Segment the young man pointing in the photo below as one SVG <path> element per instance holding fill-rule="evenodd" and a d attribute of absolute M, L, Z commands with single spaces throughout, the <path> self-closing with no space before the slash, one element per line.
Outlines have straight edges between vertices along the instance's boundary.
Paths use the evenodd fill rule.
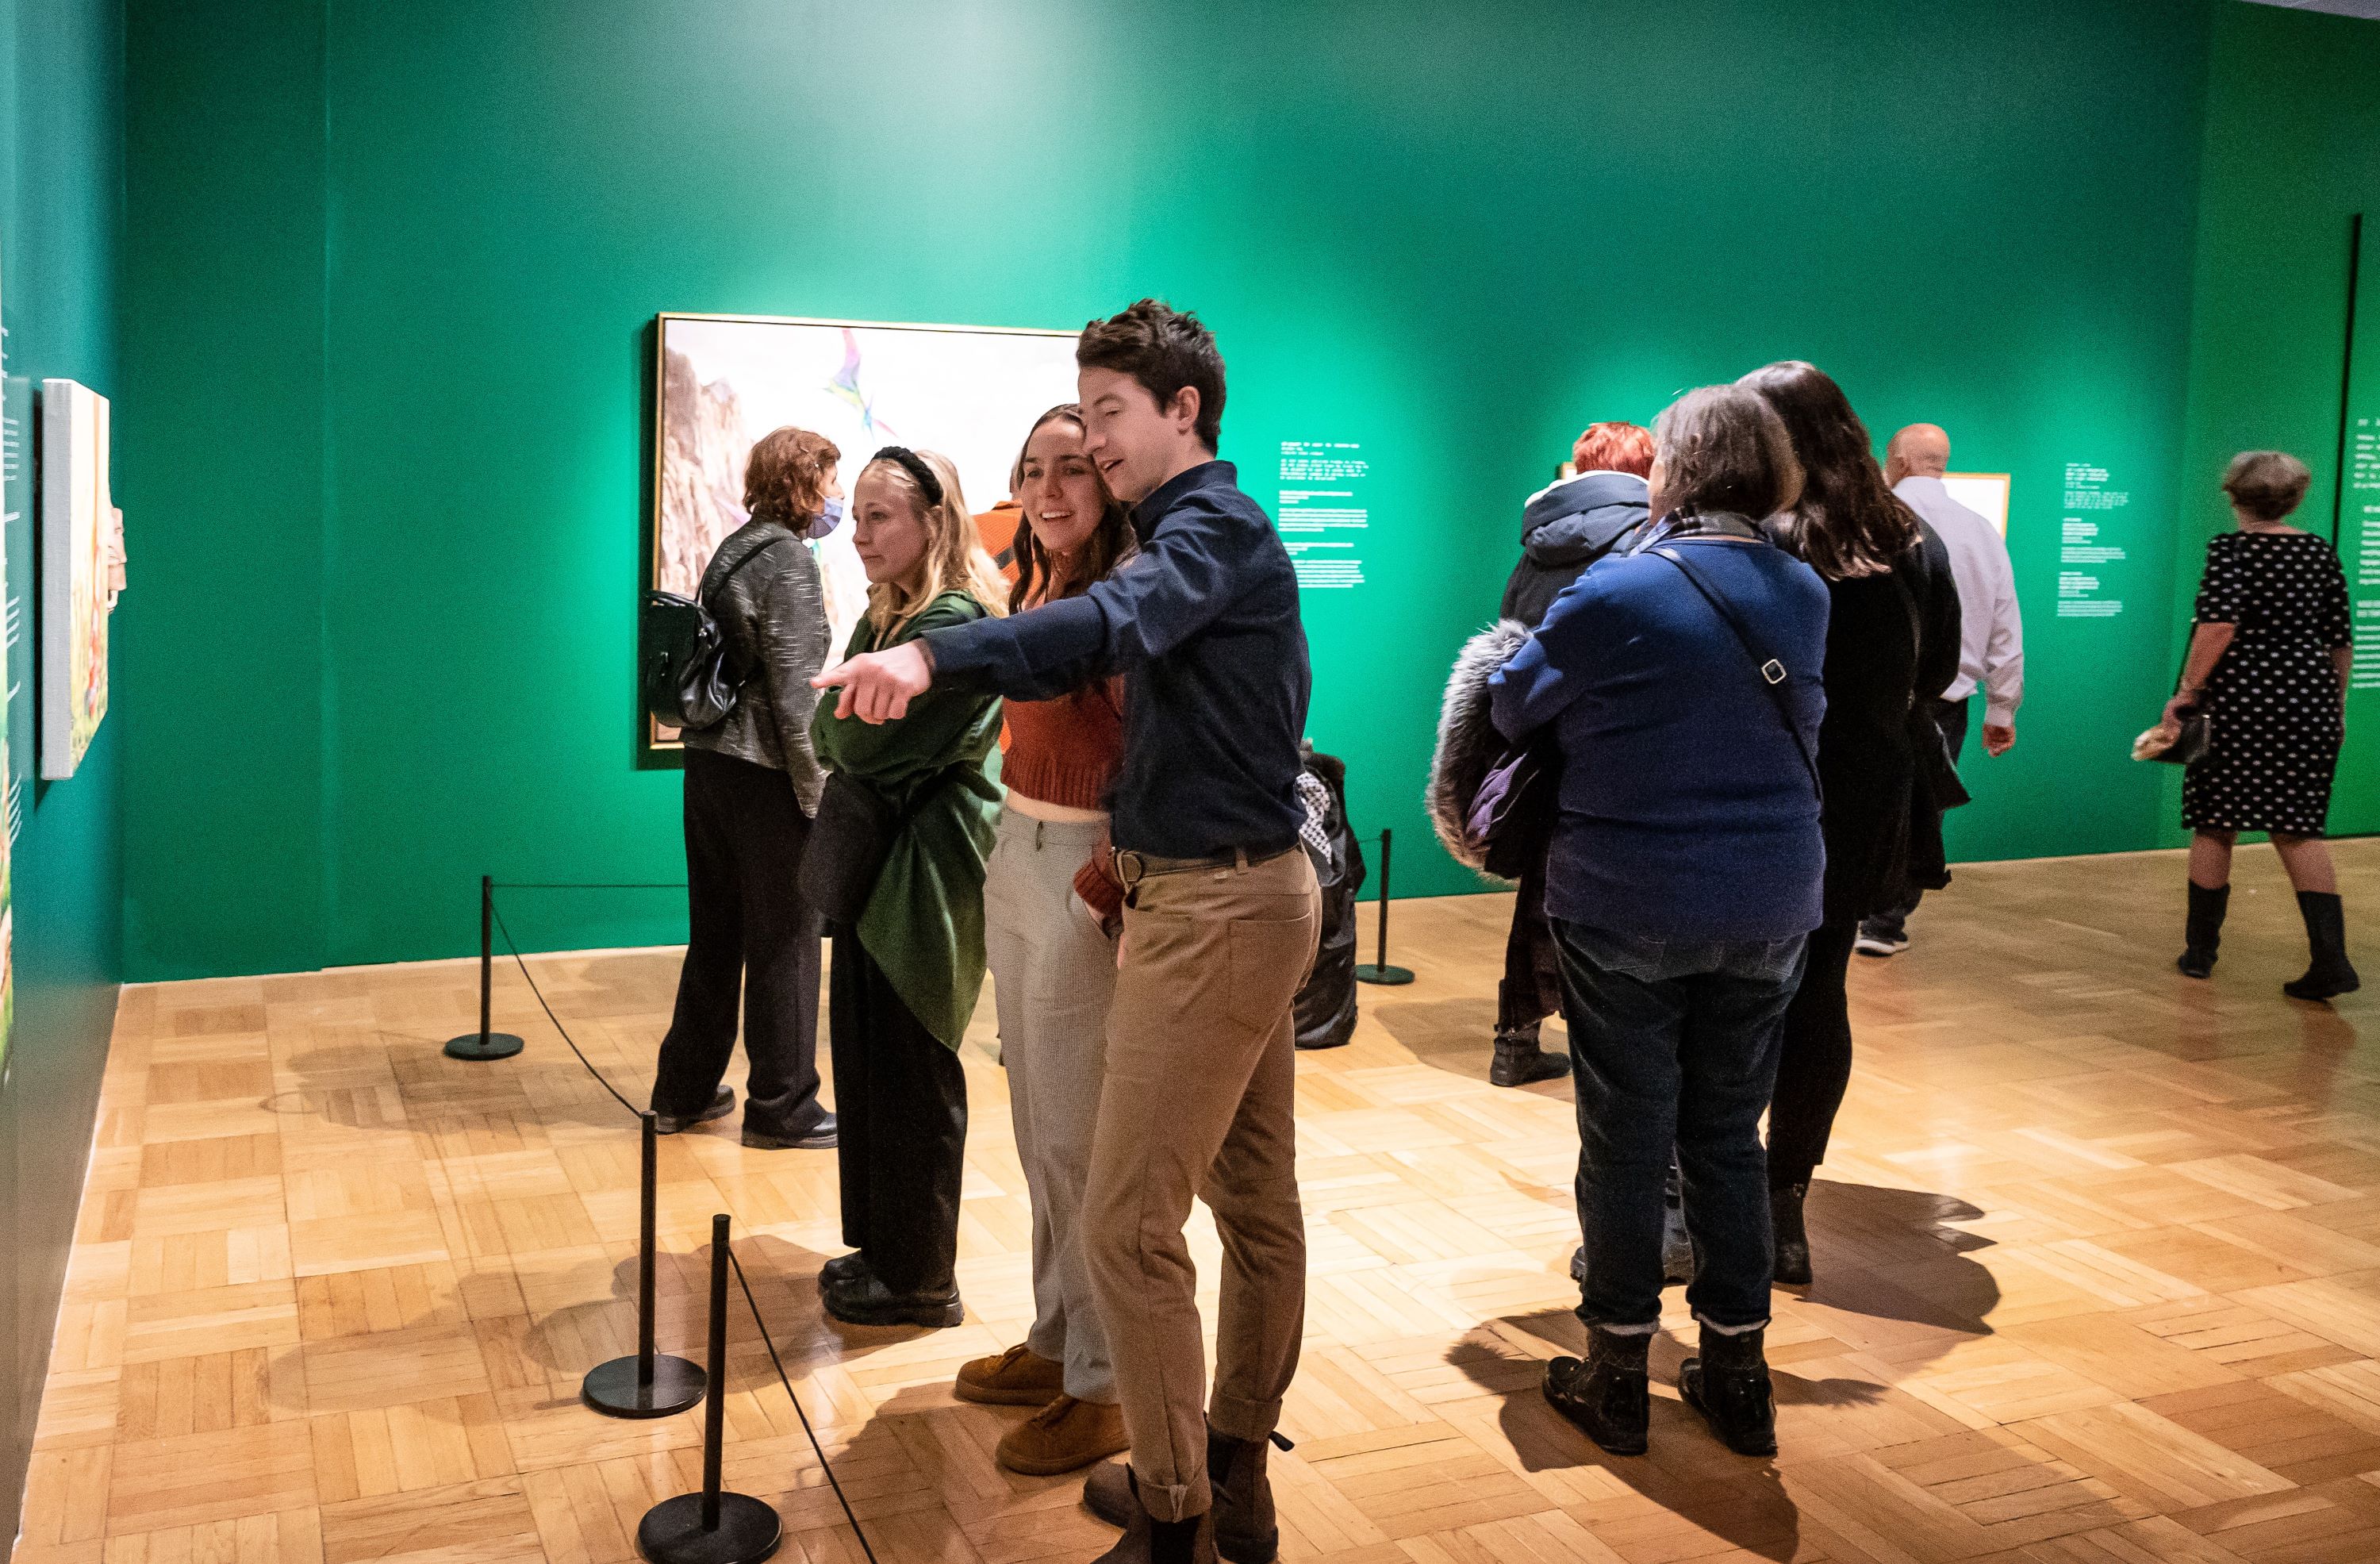
<path fill-rule="evenodd" d="M 1109 1325 L 1131 1462 L 1094 1472 L 1085 1500 L 1126 1532 L 1100 1564 L 1208 1560 L 1267 1564 L 1278 1546 L 1265 1454 L 1299 1355 L 1306 1260 L 1294 1164 L 1293 1002 L 1316 953 L 1319 893 L 1296 834 L 1303 813 L 1294 788 L 1311 679 L 1293 568 L 1269 519 L 1216 457 L 1225 375 L 1212 336 L 1192 316 L 1147 299 L 1084 330 L 1076 353 L 1087 452 L 1117 496 L 1133 506 L 1140 554 L 1088 592 L 1002 619 L 989 618 L 830 667 L 815 682 L 843 690 L 838 711 L 886 722 L 936 681 L 1043 700 L 1121 672 L 1126 679 L 1125 750 L 1111 807 L 1116 873 L 1128 888 L 1123 946 L 1086 1199 L 1084 1235 L 1094 1289 Z M 1195 1195 L 1212 1208 L 1225 1250 L 1214 1394 L 1202 1409 L 1205 1365 L 1193 1270 L 1183 1231 Z"/>

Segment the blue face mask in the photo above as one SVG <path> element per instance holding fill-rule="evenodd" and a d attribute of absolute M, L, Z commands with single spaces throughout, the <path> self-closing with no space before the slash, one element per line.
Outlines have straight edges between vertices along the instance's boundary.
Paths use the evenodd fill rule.
<path fill-rule="evenodd" d="M 839 497 L 824 498 L 822 512 L 808 526 L 805 536 L 813 541 L 822 540 L 833 532 L 843 520 L 844 514 L 844 500 Z"/>

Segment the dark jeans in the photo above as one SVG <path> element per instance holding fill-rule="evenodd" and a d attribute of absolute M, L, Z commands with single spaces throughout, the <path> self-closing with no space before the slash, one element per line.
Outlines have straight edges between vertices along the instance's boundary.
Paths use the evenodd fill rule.
<path fill-rule="evenodd" d="M 1962 701 L 1936 701 L 1929 703 L 1954 764 L 1962 764 L 1964 745 L 1969 729 L 1971 710 L 1974 696 Z M 1906 921 L 1921 902 L 1924 890 L 1916 886 L 1904 886 L 1894 904 L 1864 920 L 1861 927 L 1871 934 L 1895 938 L 1904 935 Z"/>
<path fill-rule="evenodd" d="M 874 1274 L 894 1293 L 945 1292 L 953 1287 L 967 1111 L 965 1075 L 957 1055 L 917 1021 L 854 933 L 836 931 L 830 978 L 830 1029 L 839 1126 L 838 1155 L 844 1242 L 862 1252 Z"/>
<path fill-rule="evenodd" d="M 820 965 L 820 922 L 795 889 L 796 871 L 809 827 L 785 772 L 690 746 L 685 751 L 684 816 L 688 889 L 689 937 L 670 1028 L 661 1046 L 650 1105 L 656 1113 L 690 1118 L 709 1105 L 726 1069 L 737 1034 L 739 986 L 748 1071 L 745 1125 L 764 1133 L 795 1139 L 821 1121 L 816 1054 Z"/>
<path fill-rule="evenodd" d="M 1560 962 L 1545 908 L 1546 861 L 1542 857 L 1519 882 L 1508 939 L 1504 974 L 1499 984 L 1497 1027 L 1499 1033 L 1533 1029 L 1560 1007 Z"/>
<path fill-rule="evenodd" d="M 1803 942 L 1667 942 L 1555 921 L 1581 1133 L 1586 1276 L 1578 1316 L 1590 1326 L 1643 1326 L 1659 1319 L 1664 1183 L 1674 1145 L 1697 1263 L 1686 1297 L 1696 1316 L 1724 1327 L 1760 1325 L 1768 1319 L 1773 1254 L 1759 1122 L 1776 1072 L 1778 1027 L 1799 978 Z"/>
<path fill-rule="evenodd" d="M 1852 1045 L 1846 991 L 1847 972 L 1858 927 L 1856 921 L 1826 923 L 1808 936 L 1805 966 L 1784 1019 L 1769 1118 L 1767 1168 L 1772 1189 L 1807 1181 L 1823 1160 L 1834 1118 L 1847 1090 L 1852 1069 Z"/>

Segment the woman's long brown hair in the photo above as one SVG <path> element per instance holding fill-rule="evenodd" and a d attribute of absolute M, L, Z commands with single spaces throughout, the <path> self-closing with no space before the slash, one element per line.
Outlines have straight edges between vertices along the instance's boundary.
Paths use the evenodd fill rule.
<path fill-rule="evenodd" d="M 1102 503 L 1102 516 L 1075 559 L 1075 568 L 1063 580 L 1057 578 L 1050 556 L 1033 532 L 1029 514 L 1020 519 L 1011 547 L 1018 576 L 1009 593 L 1009 612 L 1017 612 L 1036 599 L 1037 584 L 1041 601 L 1076 595 L 1110 573 L 1136 549 L 1126 507 L 1109 492 L 1104 478 L 1094 470 Z M 1039 416 L 1029 429 L 1012 471 L 1011 493 L 1020 489 L 1026 455 L 1034 434 L 1051 422 L 1065 421 L 1082 429 L 1085 416 L 1077 403 L 1055 405 Z"/>
<path fill-rule="evenodd" d="M 1779 413 L 1804 473 L 1800 501 L 1775 520 L 1780 542 L 1828 580 L 1885 573 L 1921 536 L 1916 514 L 1892 493 L 1873 453 L 1869 434 L 1833 378 L 1804 360 L 1774 362 L 1742 377 L 1738 383 L 1758 393 Z"/>

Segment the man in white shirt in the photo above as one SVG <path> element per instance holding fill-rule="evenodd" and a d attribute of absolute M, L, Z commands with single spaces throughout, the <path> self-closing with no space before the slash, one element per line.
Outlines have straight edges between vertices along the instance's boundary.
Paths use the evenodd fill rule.
<path fill-rule="evenodd" d="M 1919 422 L 1898 431 L 1888 444 L 1884 471 L 1895 493 L 1936 530 L 1949 554 L 1961 607 L 1961 647 L 1958 677 L 1935 698 L 1935 715 L 1955 762 L 1963 749 L 1972 698 L 1980 689 L 1986 698 L 1982 737 L 1985 753 L 1997 758 L 2015 743 L 2015 715 L 2022 697 L 2022 627 L 2012 569 L 2004 539 L 1988 519 L 1951 497 L 1943 481 L 1949 457 L 1949 436 L 1939 426 Z M 1886 958 L 1908 947 L 1905 922 L 1923 893 L 1912 886 L 1898 906 L 1864 921 L 1854 948 L 1863 955 Z"/>

